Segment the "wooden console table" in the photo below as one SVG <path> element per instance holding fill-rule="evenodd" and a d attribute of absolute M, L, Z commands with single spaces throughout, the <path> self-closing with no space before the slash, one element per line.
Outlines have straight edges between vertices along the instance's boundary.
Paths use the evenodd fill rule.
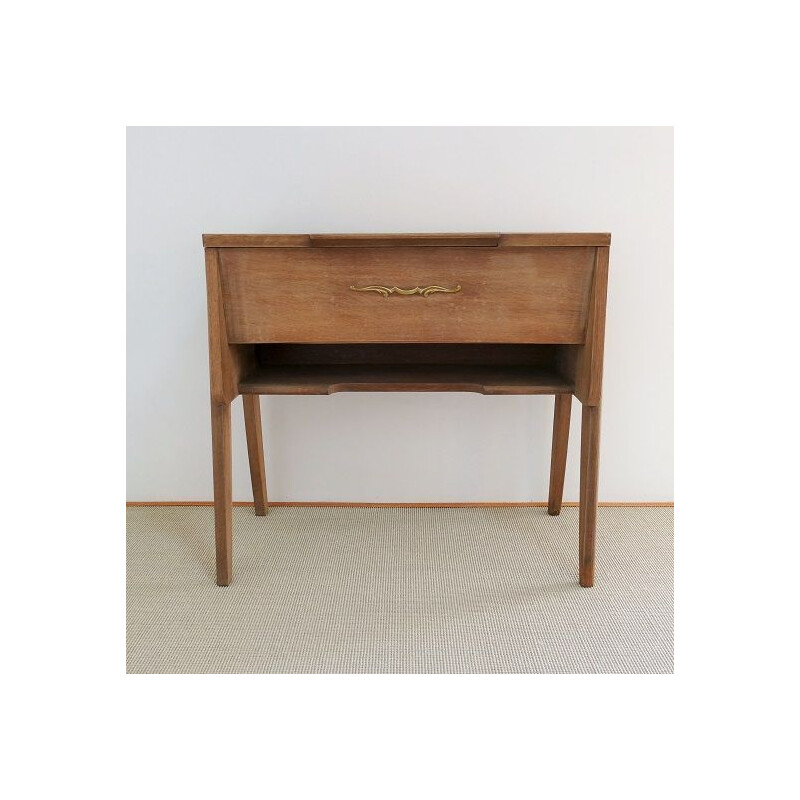
<path fill-rule="evenodd" d="M 593 586 L 603 350 L 610 235 L 606 233 L 533 234 L 490 234 L 284 235 L 203 235 L 207 276 L 217 584 L 228 585 L 232 578 L 231 401 L 242 393 L 251 478 L 257 516 L 268 512 L 259 398 L 263 394 L 328 394 L 340 391 L 464 391 L 503 395 L 553 394 L 555 405 L 548 512 L 561 512 L 572 395 L 582 402 L 578 579 L 583 587 Z"/>

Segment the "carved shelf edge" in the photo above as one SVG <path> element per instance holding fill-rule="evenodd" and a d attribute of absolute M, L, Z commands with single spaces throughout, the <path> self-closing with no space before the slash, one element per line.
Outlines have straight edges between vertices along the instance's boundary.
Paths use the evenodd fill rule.
<path fill-rule="evenodd" d="M 572 393 L 574 385 L 562 376 L 552 371 L 534 367 L 518 367 L 439 365 L 422 364 L 418 365 L 331 365 L 259 366 L 238 385 L 241 394 L 290 395 L 325 395 L 340 392 L 470 392 L 488 395 L 527 395 Z"/>

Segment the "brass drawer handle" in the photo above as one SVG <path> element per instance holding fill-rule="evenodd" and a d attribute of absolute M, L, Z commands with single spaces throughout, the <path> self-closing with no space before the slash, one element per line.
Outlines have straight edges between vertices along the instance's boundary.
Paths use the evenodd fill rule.
<path fill-rule="evenodd" d="M 375 292 L 380 294 L 384 297 L 388 297 L 392 294 L 407 295 L 414 295 L 418 294 L 427 297 L 434 293 L 457 293 L 461 291 L 461 284 L 454 288 L 448 288 L 434 285 L 422 288 L 418 286 L 412 289 L 402 289 L 397 287 L 373 286 L 361 287 L 351 286 L 350 290 L 361 292 Z"/>

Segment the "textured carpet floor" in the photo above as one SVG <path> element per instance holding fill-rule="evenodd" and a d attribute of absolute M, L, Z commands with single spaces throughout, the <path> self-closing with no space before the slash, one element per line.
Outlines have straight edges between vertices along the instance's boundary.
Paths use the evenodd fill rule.
<path fill-rule="evenodd" d="M 272 508 L 266 517 L 255 517 L 251 507 L 234 508 L 234 583 L 226 589 L 215 586 L 213 576 L 213 509 L 206 507 L 134 507 L 128 509 L 127 591 L 128 673 L 672 673 L 672 508 L 603 508 L 599 509 L 596 587 L 584 590 L 577 585 L 577 508 L 564 509 L 559 517 L 549 517 L 544 508 Z"/>

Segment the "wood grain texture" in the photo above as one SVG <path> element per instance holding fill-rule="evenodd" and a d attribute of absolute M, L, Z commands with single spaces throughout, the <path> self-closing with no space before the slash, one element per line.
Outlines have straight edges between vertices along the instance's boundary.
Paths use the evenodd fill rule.
<path fill-rule="evenodd" d="M 595 539 L 598 497 L 599 452 L 600 438 L 600 406 L 583 405 L 582 411 L 579 526 L 579 584 L 586 588 L 594 586 L 595 560 Z"/>
<path fill-rule="evenodd" d="M 582 586 L 593 586 L 598 480 L 600 412 L 610 234 L 488 234 L 205 235 L 207 278 L 217 584 L 228 585 L 232 578 L 232 518 L 230 402 L 242 391 L 255 510 L 266 513 L 267 500 L 259 394 L 328 394 L 340 391 L 468 391 L 489 394 L 556 394 L 548 513 L 559 513 L 562 503 L 572 393 L 582 401 L 581 468 L 579 523 L 579 578 Z M 280 505 L 428 506 L 537 505 L 508 503 L 354 504 L 346 503 L 276 503 Z M 430 286 L 459 290 L 424 296 L 394 292 Z M 350 287 L 385 286 L 387 297 Z"/>
<path fill-rule="evenodd" d="M 500 235 L 499 247 L 571 247 L 594 246 L 609 246 L 612 236 L 608 233 L 507 233 Z"/>
<path fill-rule="evenodd" d="M 228 586 L 232 579 L 232 462 L 231 439 L 231 418 L 230 403 L 212 403 L 211 407 L 212 417 L 212 437 L 216 560 L 216 581 L 219 586 Z"/>
<path fill-rule="evenodd" d="M 609 255 L 609 247 L 598 247 L 596 251 L 596 260 L 589 304 L 586 329 L 585 342 L 579 346 L 564 348 L 560 366 L 562 373 L 574 381 L 574 394 L 584 405 L 599 405 L 602 397 L 602 387 Z"/>
<path fill-rule="evenodd" d="M 310 247 L 310 236 L 306 234 L 204 234 L 202 238 L 204 247 L 224 248 L 229 247 Z"/>
<path fill-rule="evenodd" d="M 261 418 L 260 396 L 247 394 L 242 397 L 248 455 L 252 489 L 254 498 L 255 513 L 258 517 L 266 515 L 268 506 L 263 438 Z"/>
<path fill-rule="evenodd" d="M 497 247 L 500 240 L 500 233 L 479 233 L 451 234 L 431 233 L 427 234 L 319 234 L 310 236 L 311 246 L 316 247 L 392 247 L 407 246 L 488 247 Z"/>
<path fill-rule="evenodd" d="M 421 365 L 315 365 L 260 367 L 250 376 L 239 384 L 241 394 L 296 395 L 324 395 L 339 392 L 473 392 L 489 395 L 555 394 L 572 391 L 571 384 L 555 373 L 532 367 Z"/>
<path fill-rule="evenodd" d="M 556 394 L 555 399 L 550 478 L 548 501 L 548 514 L 557 515 L 561 512 L 566 466 L 572 401 L 572 394 Z"/>
<path fill-rule="evenodd" d="M 219 265 L 219 251 L 209 248 L 205 251 L 206 269 L 209 351 L 210 389 L 213 403 L 229 403 L 238 395 L 238 384 L 243 375 L 251 369 L 254 357 L 254 349 L 250 346 L 233 346 L 228 343 L 221 287 Z"/>
<path fill-rule="evenodd" d="M 394 342 L 475 342 L 583 343 L 585 337 L 595 255 L 594 248 L 424 248 L 402 247 L 395 248 L 221 249 L 221 281 L 229 343 L 283 342 L 289 343 Z M 384 297 L 372 292 L 357 292 L 350 289 L 375 285 L 405 288 L 430 286 L 461 287 L 459 293 Z"/>
<path fill-rule="evenodd" d="M 406 233 L 384 234 L 203 234 L 204 247 L 301 247 L 324 246 L 395 246 L 399 243 L 405 246 L 452 246 L 453 241 L 462 246 L 537 247 L 610 246 L 610 233 L 580 233 Z"/>

